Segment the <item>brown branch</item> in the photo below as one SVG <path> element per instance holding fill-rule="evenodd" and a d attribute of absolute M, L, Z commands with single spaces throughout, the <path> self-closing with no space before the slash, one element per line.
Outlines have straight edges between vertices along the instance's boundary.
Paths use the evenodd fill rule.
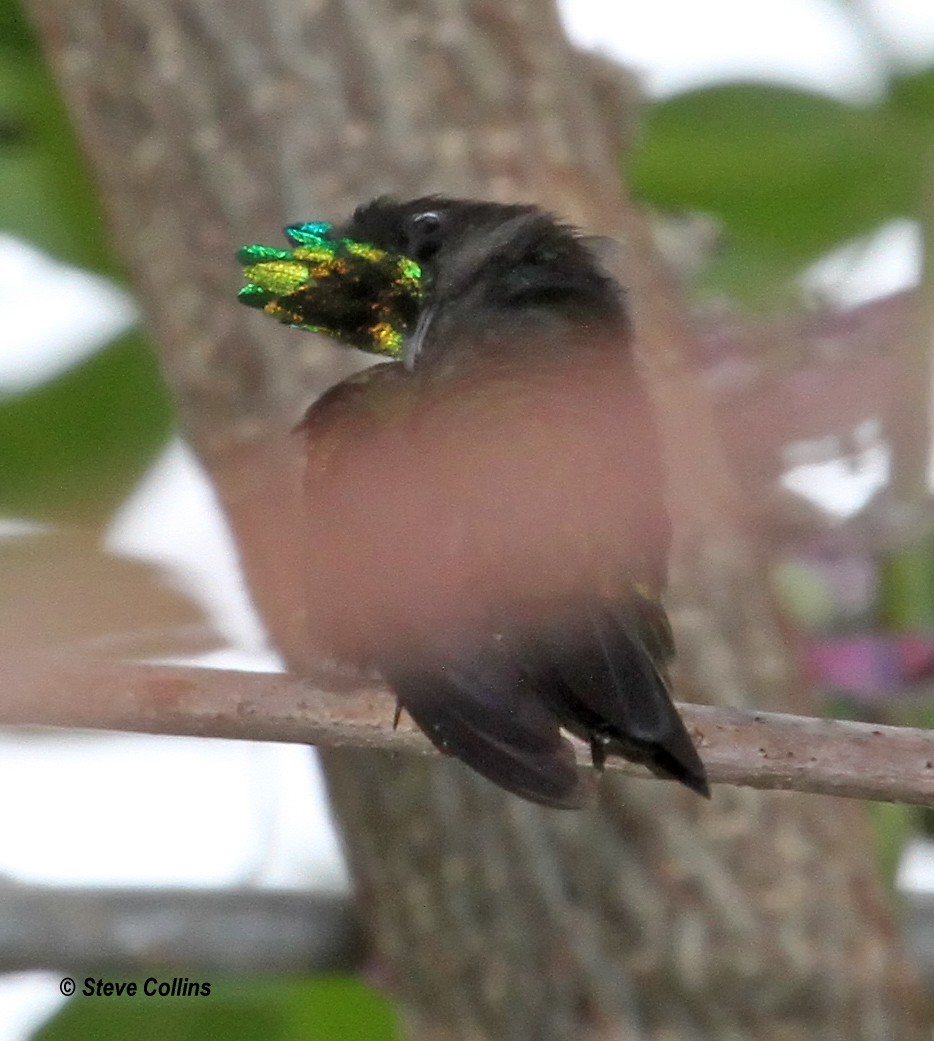
<path fill-rule="evenodd" d="M 56 726 L 269 741 L 434 754 L 432 746 L 411 724 L 392 729 L 393 702 L 388 691 L 374 684 L 336 691 L 288 676 L 139 664 L 71 661 L 9 671 L 3 676 L 6 695 L 0 705 L 0 724 Z M 934 806 L 934 731 L 685 704 L 679 707 L 696 739 L 712 782 L 766 789 L 781 789 Z M 641 768 L 614 758 L 606 769 L 644 777 L 650 776 Z M 589 751 L 580 744 L 579 761 L 588 764 Z"/>

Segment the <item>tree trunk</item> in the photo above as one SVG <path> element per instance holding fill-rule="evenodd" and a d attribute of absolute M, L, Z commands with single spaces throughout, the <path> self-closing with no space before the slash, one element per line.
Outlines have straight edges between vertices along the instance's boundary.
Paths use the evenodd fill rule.
<path fill-rule="evenodd" d="M 624 75 L 569 48 L 549 0 L 344 0 L 219 3 L 208 0 L 30 0 L 33 11 L 103 191 L 117 242 L 142 297 L 190 438 L 211 470 L 236 532 L 254 594 L 275 639 L 297 669 L 309 664 L 302 624 L 295 457 L 285 432 L 309 397 L 338 375 L 331 349 L 238 308 L 232 250 L 244 242 L 273 240 L 284 221 L 343 215 L 356 202 L 387 189 L 405 197 L 429 191 L 540 201 L 575 223 L 622 239 L 622 266 L 666 433 L 678 544 L 671 607 L 681 652 L 680 689 L 719 703 L 806 711 L 713 429 L 711 412 L 689 370 L 684 316 L 641 217 L 619 193 L 618 164 L 634 94 Z M 376 954 L 402 1005 L 412 1039 L 724 1039 L 920 1039 L 915 984 L 894 937 L 890 910 L 876 881 L 863 808 L 823 798 L 733 789 L 716 792 L 711 806 L 666 784 L 604 780 L 597 806 L 578 814 L 542 810 L 494 789 L 456 763 L 392 758 L 380 753 L 329 751 L 323 758 Z"/>

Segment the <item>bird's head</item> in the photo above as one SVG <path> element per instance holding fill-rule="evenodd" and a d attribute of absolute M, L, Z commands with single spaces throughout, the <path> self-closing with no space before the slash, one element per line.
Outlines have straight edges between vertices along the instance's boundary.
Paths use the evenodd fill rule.
<path fill-rule="evenodd" d="M 501 352 L 521 338 L 547 339 L 549 333 L 599 326 L 624 335 L 628 331 L 621 291 L 611 276 L 604 271 L 589 241 L 537 207 L 428 196 L 403 203 L 384 196 L 361 206 L 343 224 L 306 223 L 284 229 L 293 249 L 249 245 L 238 253 L 248 284 L 239 292 L 241 300 L 290 325 L 325 333 L 338 341 L 374 353 L 403 359 L 410 368 L 431 363 L 438 354 L 448 356 L 463 346 Z"/>

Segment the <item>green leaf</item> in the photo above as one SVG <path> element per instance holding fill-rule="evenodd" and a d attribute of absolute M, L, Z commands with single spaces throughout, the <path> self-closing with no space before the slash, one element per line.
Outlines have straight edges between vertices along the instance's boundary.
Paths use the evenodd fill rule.
<path fill-rule="evenodd" d="M 871 232 L 883 221 L 917 212 L 922 170 L 934 121 L 931 71 L 894 81 L 890 95 L 877 105 L 857 106 L 805 91 L 776 86 L 737 84 L 694 91 L 651 106 L 641 147 L 633 155 L 629 177 L 636 193 L 659 208 L 701 210 L 717 216 L 727 240 L 705 279 L 706 286 L 747 296 L 757 288 L 767 294 L 778 282 L 790 280 L 809 263 L 848 240 Z"/>
<path fill-rule="evenodd" d="M 934 117 L 934 67 L 897 75 L 890 83 L 884 106 L 892 115 L 915 121 L 919 132 L 930 134 Z"/>
<path fill-rule="evenodd" d="M 886 629 L 897 631 L 911 631 L 915 630 L 934 631 L 934 545 L 929 541 L 920 545 L 908 547 L 891 554 L 884 560 L 880 569 L 880 615 Z"/>
<path fill-rule="evenodd" d="M 260 980 L 213 980 L 209 996 L 169 997 L 88 997 L 81 995 L 84 979 L 77 980 L 78 993 L 57 1015 L 34 1034 L 33 1041 L 158 1041 L 205 1041 L 217 1038 L 226 1041 L 373 1041 L 397 1041 L 399 1034 L 391 1004 L 358 981 L 347 977 L 309 981 Z M 126 977 L 135 979 L 141 991 L 145 976 Z M 171 980 L 171 974 L 162 974 L 159 978 Z"/>
<path fill-rule="evenodd" d="M 893 891 L 895 887 L 895 879 L 902 853 L 907 842 L 917 830 L 918 817 L 917 808 L 909 805 L 871 802 L 866 804 L 869 812 L 876 857 L 884 881 Z"/>
<path fill-rule="evenodd" d="M 0 8 L 0 26 L 16 27 L 10 37 L 0 36 L 0 180 L 0 231 L 26 238 L 61 260 L 113 274 L 118 270 L 105 243 L 102 211 L 59 94 L 32 36 L 15 9 L 6 0 Z"/>
<path fill-rule="evenodd" d="M 0 513 L 45 518 L 104 519 L 132 488 L 164 444 L 172 426 L 172 410 L 154 355 L 141 334 L 133 332 L 36 390 L 0 400 Z"/>
<path fill-rule="evenodd" d="M 42 517 L 103 518 L 132 487 L 168 436 L 171 425 L 170 405 L 153 356 L 140 333 L 134 332 L 37 390 L 0 399 L 0 512 Z M 59 95 L 33 36 L 15 0 L 0 0 L 0 28 L 11 30 L 0 38 L 0 231 L 24 237 L 60 260 L 114 274 L 117 269 L 106 242 L 101 208 Z M 51 293 L 43 306 L 54 309 L 56 302 Z"/>
<path fill-rule="evenodd" d="M 398 1041 L 401 1034 L 394 1007 L 386 997 L 354 977 L 334 977 L 327 979 L 319 979 L 298 984 L 283 984 L 292 988 L 288 1041 L 388 1041 Z"/>
<path fill-rule="evenodd" d="M 784 610 L 799 627 L 811 632 L 822 632 L 830 628 L 841 613 L 831 588 L 825 576 L 818 570 L 799 560 L 784 560 L 772 568 L 771 583 L 779 603 Z"/>
<path fill-rule="evenodd" d="M 34 54 L 37 48 L 34 34 L 26 19 L 19 0 L 0 0 L 0 39 L 4 47 Z"/>

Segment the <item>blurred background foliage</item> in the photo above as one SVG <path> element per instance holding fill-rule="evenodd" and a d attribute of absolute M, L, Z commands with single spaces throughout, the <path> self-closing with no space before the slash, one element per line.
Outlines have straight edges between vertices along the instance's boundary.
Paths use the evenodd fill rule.
<path fill-rule="evenodd" d="M 643 141 L 633 154 L 626 177 L 635 192 L 648 202 L 663 209 L 702 211 L 717 217 L 725 243 L 702 273 L 699 286 L 760 308 L 788 307 L 792 282 L 810 264 L 849 241 L 868 234 L 890 219 L 918 216 L 934 126 L 934 69 L 892 74 L 886 92 L 874 102 L 858 105 L 787 87 L 752 84 L 731 84 L 692 91 L 652 105 L 646 112 Z"/>
<path fill-rule="evenodd" d="M 934 124 L 934 67 L 910 72 L 891 70 L 886 91 L 870 102 L 855 104 L 783 86 L 733 83 L 696 90 L 646 105 L 636 147 L 625 161 L 625 178 L 640 199 L 666 212 L 702 211 L 716 220 L 721 242 L 697 278 L 696 293 L 724 297 L 734 305 L 766 312 L 801 304 L 796 280 L 812 262 L 896 217 L 919 218 L 931 173 L 930 151 Z M 37 388 L 0 396 L 0 516 L 71 522 L 99 533 L 165 445 L 173 428 L 172 408 L 145 333 L 136 329 Z M 59 260 L 120 279 L 120 266 L 109 250 L 99 202 L 55 88 L 16 0 L 0 0 L 0 234 L 23 238 Z M 388 1004 L 355 981 L 236 981 L 227 981 L 208 1002 L 92 1001 L 75 997 L 37 1036 L 45 1041 L 116 1037 L 175 1039 L 203 1037 L 382 1041 L 397 1035 Z M 880 809 L 880 850 L 890 872 L 910 820 L 903 808 Z M 934 574 L 929 552 L 910 565 L 911 576 Z M 50 286 L 46 307 L 56 307 L 54 286 Z M 231 292 L 237 287 L 237 269 L 231 262 Z M 934 588 L 924 601 L 934 612 Z"/>
<path fill-rule="evenodd" d="M 102 523 L 136 483 L 167 440 L 171 427 L 171 407 L 151 349 L 142 330 L 125 334 L 87 361 L 32 391 L 0 396 L 0 514 Z M 120 270 L 108 247 L 100 204 L 56 89 L 17 2 L 0 0 L 0 205 L 0 234 L 19 237 L 43 249 L 58 261 L 117 277 Z M 55 287 L 50 284 L 44 307 L 55 310 Z"/>
<path fill-rule="evenodd" d="M 363 983 L 344 979 L 299 980 L 213 980 L 210 996 L 166 998 L 139 996 L 119 999 L 76 996 L 33 1036 L 36 1041 L 165 1041 L 202 1041 L 221 1038 L 225 1041 L 362 1041 L 396 1041 L 399 1035 L 390 1006 Z M 171 981 L 172 977 L 161 975 L 157 978 Z"/>

